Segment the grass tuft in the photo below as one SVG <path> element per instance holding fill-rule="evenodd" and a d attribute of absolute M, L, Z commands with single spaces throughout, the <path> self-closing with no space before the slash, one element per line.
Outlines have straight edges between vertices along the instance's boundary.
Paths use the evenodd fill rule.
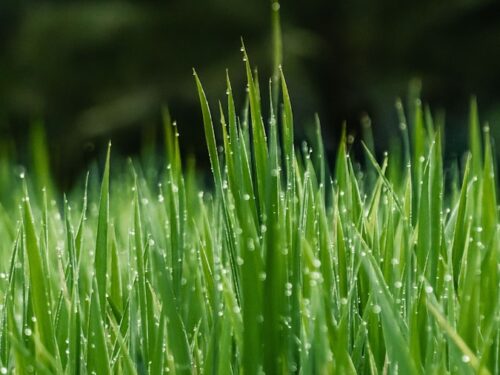
<path fill-rule="evenodd" d="M 377 161 L 369 119 L 364 119 L 364 167 L 349 152 L 349 137 L 344 129 L 335 160 L 327 160 L 318 119 L 313 139 L 296 148 L 292 103 L 278 55 L 266 105 L 262 102 L 258 77 L 242 47 L 248 92 L 242 116 L 237 113 L 230 79 L 227 73 L 227 103 L 220 103 L 214 119 L 200 80 L 195 74 L 214 186 L 204 186 L 192 165 L 181 156 L 177 131 L 168 111 L 164 110 L 165 152 L 162 166 L 140 161 L 116 162 L 111 173 L 109 146 L 100 182 L 97 169 L 90 170 L 87 180 L 65 196 L 58 194 L 51 179 L 43 127 L 33 130 L 33 154 L 43 157 L 30 175 L 14 180 L 0 178 L 0 310 L 0 373 L 184 374 L 282 373 L 439 374 L 500 374 L 500 237 L 498 220 L 496 163 L 488 126 L 481 133 L 475 100 L 471 103 L 470 148 L 462 167 L 443 165 L 444 124 L 414 96 L 407 112 L 397 100 L 401 144 Z M 12 176 L 17 167 L 7 152 L 1 152 L 2 175 Z M 264 121 L 263 106 L 269 105 L 269 117 Z"/>

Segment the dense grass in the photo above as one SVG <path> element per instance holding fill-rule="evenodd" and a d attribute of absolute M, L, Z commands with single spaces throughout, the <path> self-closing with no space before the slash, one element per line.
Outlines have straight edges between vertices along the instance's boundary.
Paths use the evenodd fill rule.
<path fill-rule="evenodd" d="M 401 140 L 402 147 L 392 150 L 376 163 L 370 128 L 366 127 L 363 167 L 351 158 L 345 133 L 334 164 L 325 159 L 319 122 L 315 139 L 296 147 L 291 99 L 279 69 L 269 90 L 270 104 L 262 103 L 258 82 L 244 51 L 248 101 L 241 114 L 237 116 L 229 77 L 227 81 L 227 102 L 218 107 L 215 125 L 201 83 L 195 74 L 214 183 L 213 187 L 202 185 L 193 165 L 180 156 L 177 129 L 165 111 L 165 166 L 160 168 L 153 162 L 110 163 L 109 150 L 101 178 L 94 167 L 86 180 L 65 198 L 55 190 L 51 181 L 43 131 L 37 126 L 33 132 L 31 150 L 37 162 L 25 177 L 4 152 L 0 162 L 0 275 L 0 373 L 66 373 L 127 374 L 196 373 L 219 374 L 339 373 L 384 374 L 500 373 L 500 259 L 496 167 L 487 126 L 481 130 L 473 101 L 470 122 L 470 153 L 449 166 L 443 167 L 444 127 L 413 97 L 406 113 L 398 101 L 399 124 L 391 136 Z"/>

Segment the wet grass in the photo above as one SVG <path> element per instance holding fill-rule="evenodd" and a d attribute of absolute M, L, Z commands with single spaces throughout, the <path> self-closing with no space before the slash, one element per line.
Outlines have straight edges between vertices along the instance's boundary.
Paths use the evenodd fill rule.
<path fill-rule="evenodd" d="M 296 148 L 292 104 L 284 78 L 279 68 L 269 89 L 270 103 L 262 103 L 259 83 L 243 50 L 247 80 L 247 106 L 237 112 L 228 76 L 226 101 L 210 109 L 198 76 L 194 78 L 200 99 L 204 130 L 213 176 L 213 186 L 203 186 L 192 164 L 180 154 L 178 132 L 167 111 L 164 115 L 165 147 L 163 168 L 137 160 L 110 163 L 110 148 L 103 169 L 92 168 L 86 181 L 64 196 L 53 187 L 43 132 L 38 126 L 33 132 L 31 150 L 37 161 L 25 177 L 4 151 L 0 163 L 0 189 L 3 199 L 0 213 L 0 373 L 136 374 L 187 373 L 226 374 L 284 373 L 439 374 L 500 373 L 500 258 L 496 166 L 488 127 L 480 128 L 475 101 L 471 104 L 470 151 L 454 164 L 443 166 L 444 124 L 437 123 L 414 97 L 407 111 L 397 102 L 400 124 L 395 124 L 393 137 L 400 138 L 403 148 L 391 150 L 376 161 L 370 127 L 365 127 L 364 164 L 354 161 L 344 132 L 335 161 L 326 160 L 319 122 L 315 139 Z"/>

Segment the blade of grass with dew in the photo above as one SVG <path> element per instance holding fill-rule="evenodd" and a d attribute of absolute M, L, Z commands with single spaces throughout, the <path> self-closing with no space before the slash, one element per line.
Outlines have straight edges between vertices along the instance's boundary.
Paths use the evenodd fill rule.
<path fill-rule="evenodd" d="M 134 258 L 136 259 L 137 279 L 136 285 L 139 298 L 139 309 L 141 321 L 140 327 L 141 327 L 142 354 L 144 359 L 149 358 L 149 351 L 152 349 L 149 343 L 149 333 L 148 326 L 151 322 L 148 318 L 150 306 L 148 303 L 146 296 L 146 285 L 144 261 L 143 255 L 144 251 L 140 209 L 139 204 L 137 180 L 134 185 L 135 188 L 133 202 L 134 210 L 133 214 L 134 236 Z M 138 178 L 135 174 L 135 180 Z"/>
<path fill-rule="evenodd" d="M 155 284 L 159 295 L 163 303 L 161 313 L 165 315 L 165 319 L 167 327 L 167 346 L 172 354 L 175 364 L 175 369 L 176 373 L 185 374 L 191 373 L 192 359 L 188 339 L 183 322 L 179 313 L 178 301 L 174 295 L 171 277 L 168 273 L 165 261 L 162 255 L 155 251 L 152 254 L 153 274 L 155 277 Z"/>
<path fill-rule="evenodd" d="M 111 231 L 110 248 L 111 252 L 110 263 L 110 285 L 108 302 L 116 309 L 122 314 L 124 306 L 123 305 L 123 290 L 121 274 L 121 269 L 122 269 L 118 252 L 118 247 L 116 239 L 116 233 L 115 226 L 111 224 Z"/>
<path fill-rule="evenodd" d="M 86 365 L 90 373 L 97 373 L 106 375 L 110 374 L 110 367 L 107 344 L 106 335 L 104 327 L 103 314 L 100 304 L 100 296 L 98 292 L 97 282 L 97 278 L 93 277 L 93 289 L 90 298 L 90 308 L 88 320 L 87 336 L 87 361 Z"/>
<path fill-rule="evenodd" d="M 265 276 L 263 291 L 263 297 L 265 301 L 263 314 L 264 318 L 263 329 L 267 337 L 264 343 L 264 372 L 271 373 L 287 372 L 287 369 L 282 367 L 286 359 L 286 342 L 284 342 L 282 332 L 284 328 L 281 322 L 284 314 L 283 308 L 285 300 L 285 279 L 286 261 L 282 248 L 282 221 L 280 199 L 281 175 L 281 166 L 279 160 L 277 126 L 272 103 L 270 103 L 270 116 L 269 131 L 270 135 L 269 152 L 269 157 L 266 187 L 267 187 L 265 208 L 266 222 L 261 229 L 264 237 L 265 257 Z M 272 90 L 270 86 L 270 95 Z"/>
<path fill-rule="evenodd" d="M 432 143 L 429 166 L 430 170 L 430 183 L 429 190 L 430 198 L 429 203 L 430 215 L 429 219 L 430 229 L 430 284 L 436 289 L 438 274 L 438 264 L 443 254 L 440 254 L 441 250 L 442 214 L 443 184 L 443 173 L 440 129 L 437 129 L 435 138 Z"/>
<path fill-rule="evenodd" d="M 9 336 L 9 318 L 8 316 L 11 302 L 14 298 L 16 269 L 15 265 L 18 254 L 20 250 L 20 244 L 22 236 L 22 230 L 19 229 L 13 244 L 9 270 L 7 275 L 3 278 L 7 277 L 8 286 L 5 291 L 3 302 L 3 308 L 1 318 L 0 345 L 0 364 L 6 369 L 9 361 L 10 346 Z"/>
<path fill-rule="evenodd" d="M 237 257 L 233 239 L 229 238 L 230 234 L 230 220 L 228 215 L 227 204 L 225 200 L 224 192 L 221 169 L 217 149 L 214 130 L 209 107 L 203 88 L 196 72 L 194 72 L 196 84 L 202 109 L 203 121 L 206 140 L 208 148 L 212 171 L 214 177 L 217 190 L 221 200 L 224 213 L 224 223 L 226 227 L 226 238 L 229 245 L 229 257 L 231 264 L 231 269 L 236 287 L 238 298 L 240 298 L 240 278 L 238 268 L 237 270 L 236 257 Z"/>
<path fill-rule="evenodd" d="M 482 174 L 482 192 L 481 196 L 482 200 L 480 205 L 482 208 L 481 216 L 482 220 L 481 226 L 482 236 L 485 245 L 489 247 L 491 240 L 497 229 L 498 217 L 496 191 L 496 185 L 495 174 L 496 168 L 494 164 L 494 158 L 492 148 L 492 142 L 490 138 L 490 129 L 487 124 L 484 128 L 484 164 Z"/>
<path fill-rule="evenodd" d="M 110 168 L 110 161 L 111 143 L 109 143 L 101 187 L 101 192 L 99 205 L 98 224 L 96 235 L 95 255 L 95 259 L 94 263 L 97 289 L 94 291 L 98 294 L 101 317 L 105 318 L 107 283 L 107 269 L 108 247 L 109 204 L 109 190 Z"/>
<path fill-rule="evenodd" d="M 463 340 L 453 329 L 448 323 L 439 310 L 434 306 L 432 302 L 427 302 L 427 307 L 430 313 L 433 315 L 437 322 L 446 333 L 449 338 L 459 349 L 463 354 L 459 361 L 455 362 L 460 363 L 469 364 L 474 370 L 481 374 L 488 375 L 490 371 L 483 369 L 479 372 L 479 361 L 472 350 L 471 350 Z"/>
<path fill-rule="evenodd" d="M 467 160 L 464 172 L 460 195 L 457 207 L 455 209 L 456 213 L 455 224 L 453 234 L 453 240 L 451 248 L 451 260 L 453 268 L 453 274 L 455 277 L 455 284 L 457 287 L 458 281 L 458 277 L 460 269 L 460 264 L 466 245 L 466 235 L 462 228 L 466 227 L 466 203 L 470 193 L 469 182 L 470 177 L 469 176 L 471 168 L 471 154 L 468 154 Z"/>
<path fill-rule="evenodd" d="M 262 114 L 260 99 L 260 94 L 258 86 L 258 80 L 254 80 L 254 75 L 251 70 L 249 59 L 246 51 L 244 45 L 242 45 L 243 55 L 243 59 L 245 63 L 246 70 L 251 120 L 253 154 L 256 181 L 257 199 L 259 211 L 261 216 L 265 210 L 266 182 L 266 168 L 268 156 L 267 139 Z"/>
<path fill-rule="evenodd" d="M 120 359 L 123 364 L 119 371 L 114 372 L 134 375 L 138 374 L 135 365 L 132 359 L 129 352 L 126 341 L 122 335 L 122 328 L 117 326 L 113 319 L 109 319 L 110 325 L 114 334 L 115 334 L 117 347 L 119 348 L 118 354 Z M 121 363 L 117 361 L 116 363 Z M 162 348 L 164 347 L 160 346 Z"/>
<path fill-rule="evenodd" d="M 46 272 L 42 258 L 35 229 L 34 220 L 29 201 L 27 189 L 25 184 L 25 196 L 23 204 L 23 224 L 25 236 L 25 250 L 27 255 L 29 267 L 30 287 L 30 293 L 33 305 L 34 315 L 37 321 L 36 328 L 36 334 L 39 338 L 43 349 L 37 350 L 37 360 L 48 368 L 54 370 L 58 370 L 52 367 L 53 362 L 59 362 L 59 355 L 55 337 L 52 317 L 51 312 L 50 300 L 47 300 L 48 293 L 46 281 Z M 45 353 L 48 353 L 50 357 L 46 357 Z"/>
<path fill-rule="evenodd" d="M 406 374 L 419 374 L 413 358 L 408 349 L 409 347 L 402 331 L 402 324 L 401 319 L 394 310 L 394 304 L 391 298 L 384 280 L 379 270 L 376 265 L 376 261 L 368 251 L 363 258 L 362 263 L 366 272 L 369 277 L 372 284 L 378 291 L 376 294 L 376 299 L 379 305 L 374 305 L 373 312 L 381 315 L 382 325 L 385 331 L 384 339 L 393 360 L 397 362 L 400 369 Z"/>

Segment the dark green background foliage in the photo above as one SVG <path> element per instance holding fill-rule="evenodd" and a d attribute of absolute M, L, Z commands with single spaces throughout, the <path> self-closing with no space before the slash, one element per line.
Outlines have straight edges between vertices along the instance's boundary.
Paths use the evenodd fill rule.
<path fill-rule="evenodd" d="M 43 120 L 47 128 L 53 168 L 62 186 L 67 186 L 110 137 L 114 140 L 115 148 L 123 153 L 137 152 L 145 142 L 150 144 L 159 130 L 162 106 L 168 104 L 174 118 L 178 120 L 182 138 L 181 144 L 190 152 L 203 153 L 201 121 L 191 68 L 196 67 L 211 98 L 224 97 L 224 69 L 228 67 L 235 87 L 241 87 L 245 77 L 240 54 L 240 35 L 244 39 L 254 64 L 258 66 L 261 84 L 264 88 L 270 73 L 271 54 L 269 1 L 207 0 L 112 2 L 2 0 L 0 7 L 0 133 L 5 144 L 22 159 L 27 130 L 34 120 Z M 494 122 L 500 115 L 500 50 L 500 5 L 491 0 L 423 1 L 403 2 L 390 0 L 372 1 L 365 0 L 327 1 L 283 1 L 281 5 L 285 69 L 294 100 L 299 139 L 304 137 L 316 111 L 320 114 L 330 153 L 337 143 L 342 121 L 347 120 L 351 132 L 359 138 L 359 120 L 368 112 L 373 122 L 378 152 L 388 147 L 391 138 L 386 136 L 397 124 L 394 103 L 395 97 L 407 95 L 409 81 L 418 77 L 423 85 L 423 98 L 435 109 L 446 108 L 449 157 L 460 154 L 465 146 L 464 126 L 467 121 L 468 101 L 471 94 L 477 94 L 483 121 L 491 121 L 493 134 L 498 133 Z M 242 105 L 246 92 L 235 92 L 236 98 Z"/>

